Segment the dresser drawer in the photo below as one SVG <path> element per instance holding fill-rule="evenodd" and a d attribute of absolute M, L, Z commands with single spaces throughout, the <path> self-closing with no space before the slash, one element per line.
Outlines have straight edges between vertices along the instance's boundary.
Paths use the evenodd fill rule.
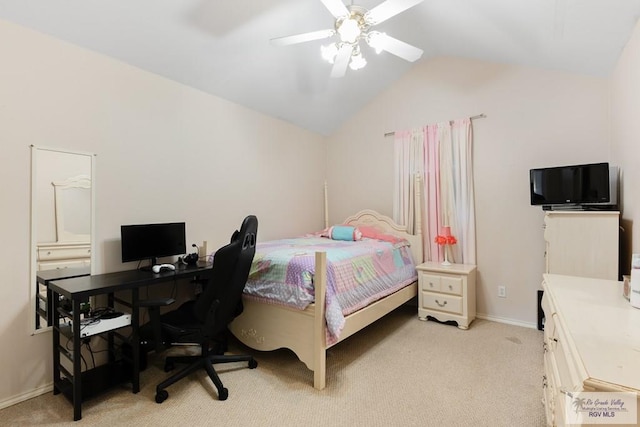
<path fill-rule="evenodd" d="M 79 246 L 65 246 L 61 247 L 45 246 L 38 247 L 38 261 L 44 261 L 65 260 L 69 259 L 90 258 L 91 254 L 90 247 L 89 245 L 83 245 Z"/>
<path fill-rule="evenodd" d="M 426 292 L 422 291 L 422 308 L 431 310 L 435 310 L 445 312 L 456 314 L 462 314 L 463 308 L 463 299 L 460 297 L 435 293 Z"/>
<path fill-rule="evenodd" d="M 558 377 L 557 386 L 559 390 L 562 389 L 568 391 L 582 390 L 582 387 L 584 378 L 581 378 L 579 371 L 575 364 L 575 357 L 571 354 L 568 344 L 568 339 L 561 328 L 556 328 L 555 335 L 551 340 L 551 347 L 553 350 L 553 354 Z"/>
<path fill-rule="evenodd" d="M 44 262 L 38 262 L 38 271 L 59 269 L 71 268 L 75 268 L 90 267 L 90 259 L 76 259 L 72 260 L 64 260 Z"/>

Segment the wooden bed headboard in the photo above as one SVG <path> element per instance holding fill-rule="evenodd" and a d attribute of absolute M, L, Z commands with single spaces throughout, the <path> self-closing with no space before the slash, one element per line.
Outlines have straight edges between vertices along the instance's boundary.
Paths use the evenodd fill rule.
<path fill-rule="evenodd" d="M 414 234 L 409 233 L 406 226 L 399 225 L 391 218 L 369 209 L 363 210 L 345 219 L 342 223 L 348 225 L 357 226 L 359 225 L 376 227 L 382 232 L 393 234 L 406 239 L 410 242 L 412 252 L 416 265 L 424 262 L 421 222 L 421 209 L 422 205 L 421 184 L 422 180 L 420 174 L 414 174 L 414 196 L 412 205 L 415 221 L 415 227 Z M 329 227 L 328 210 L 328 191 L 327 184 L 325 181 L 324 188 L 324 210 L 325 228 Z"/>
<path fill-rule="evenodd" d="M 396 223 L 390 218 L 372 210 L 363 210 L 349 217 L 343 221 L 343 224 L 354 226 L 371 226 L 385 233 L 392 234 L 410 241 L 412 253 L 415 263 L 419 264 L 423 262 L 423 248 L 421 228 L 418 226 L 415 234 L 411 234 L 407 232 L 407 228 Z"/>

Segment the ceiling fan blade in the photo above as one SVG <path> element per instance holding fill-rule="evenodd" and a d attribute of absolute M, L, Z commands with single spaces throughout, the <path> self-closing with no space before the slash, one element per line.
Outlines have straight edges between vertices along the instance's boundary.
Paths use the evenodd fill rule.
<path fill-rule="evenodd" d="M 313 32 L 305 33 L 301 34 L 282 37 L 271 39 L 270 42 L 275 46 L 283 46 L 317 40 L 331 37 L 335 34 L 335 30 L 331 29 L 326 29 Z"/>
<path fill-rule="evenodd" d="M 350 13 L 344 3 L 340 0 L 321 0 L 321 1 L 334 17 L 337 18 L 348 16 Z"/>
<path fill-rule="evenodd" d="M 417 60 L 422 56 L 423 50 L 383 33 L 376 33 L 368 40 L 370 46 L 376 49 L 381 49 L 386 51 L 410 62 L 413 62 Z"/>
<path fill-rule="evenodd" d="M 336 78 L 343 77 L 346 73 L 350 58 L 353 50 L 353 46 L 345 43 L 338 51 L 334 60 L 334 64 L 331 73 L 331 77 Z"/>
<path fill-rule="evenodd" d="M 410 8 L 422 2 L 424 0 L 387 0 L 367 12 L 365 19 L 372 25 L 378 24 Z"/>

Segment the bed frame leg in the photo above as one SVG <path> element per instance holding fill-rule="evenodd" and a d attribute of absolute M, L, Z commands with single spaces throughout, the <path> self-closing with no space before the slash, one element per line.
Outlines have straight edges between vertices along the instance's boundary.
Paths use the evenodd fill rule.
<path fill-rule="evenodd" d="M 318 390 L 322 390 L 325 388 L 326 384 L 326 370 L 324 364 L 325 359 L 326 358 L 322 357 L 323 361 L 322 362 L 323 366 L 320 368 L 316 366 L 314 372 L 314 388 Z"/>
<path fill-rule="evenodd" d="M 327 283 L 326 284 L 327 276 L 326 252 L 317 252 L 315 260 L 315 300 L 314 323 L 314 359 L 313 363 L 314 379 L 314 388 L 318 390 L 324 389 L 326 384 L 326 332 L 325 307 Z"/>

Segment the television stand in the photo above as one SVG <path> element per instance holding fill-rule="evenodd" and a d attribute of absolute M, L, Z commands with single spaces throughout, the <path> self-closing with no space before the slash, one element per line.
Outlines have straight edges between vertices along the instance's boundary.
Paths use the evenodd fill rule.
<path fill-rule="evenodd" d="M 542 207 L 543 211 L 616 211 L 618 206 L 614 205 L 582 205 L 578 204 L 574 205 L 566 204 L 568 205 L 543 205 Z"/>

